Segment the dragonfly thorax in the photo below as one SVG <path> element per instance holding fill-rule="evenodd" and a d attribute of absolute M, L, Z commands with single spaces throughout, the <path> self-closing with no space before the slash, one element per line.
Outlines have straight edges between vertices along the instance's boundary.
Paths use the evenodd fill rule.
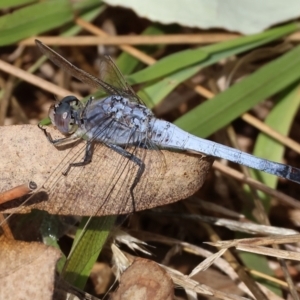
<path fill-rule="evenodd" d="M 151 111 L 146 107 L 138 103 L 133 102 L 126 98 L 118 95 L 113 95 L 99 101 L 96 100 L 87 107 L 85 117 L 83 120 L 87 134 L 90 138 L 97 136 L 97 141 L 104 141 L 108 143 L 123 144 L 130 144 L 142 141 L 142 140 L 146 139 L 149 132 L 150 120 L 154 117 Z"/>
<path fill-rule="evenodd" d="M 51 106 L 49 110 L 49 116 L 53 125 L 57 127 L 60 132 L 65 135 L 70 135 L 74 133 L 77 129 L 80 124 L 80 120 L 81 118 L 80 114 L 83 108 L 82 104 L 76 97 L 72 96 L 67 96 L 60 101 Z"/>
<path fill-rule="evenodd" d="M 127 98 L 120 96 L 112 96 L 107 98 L 103 102 L 103 107 L 106 112 L 106 114 L 118 122 L 126 127 L 131 130 L 136 130 L 140 132 L 145 132 L 148 130 L 149 124 L 150 119 L 154 116 L 151 110 L 144 106 L 138 103 L 131 102 Z"/>

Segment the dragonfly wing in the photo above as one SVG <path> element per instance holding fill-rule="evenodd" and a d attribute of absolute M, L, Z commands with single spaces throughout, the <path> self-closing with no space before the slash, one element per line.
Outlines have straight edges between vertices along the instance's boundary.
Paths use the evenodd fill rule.
<path fill-rule="evenodd" d="M 115 92 L 110 85 L 107 84 L 98 78 L 78 68 L 72 64 L 56 52 L 38 40 L 36 40 L 36 43 L 42 53 L 48 57 L 53 63 L 67 72 L 71 75 L 84 83 L 85 83 L 91 86 L 104 91 L 108 94 L 115 94 Z"/>
<path fill-rule="evenodd" d="M 42 53 L 48 57 L 53 63 L 67 72 L 71 75 L 84 83 L 103 91 L 110 95 L 119 95 L 125 97 L 134 102 L 143 104 L 141 100 L 127 83 L 125 79 L 118 68 L 113 61 L 109 56 L 102 56 L 100 61 L 100 65 L 99 69 L 100 73 L 99 78 L 96 77 L 78 68 L 63 57 L 52 49 L 44 44 L 40 41 L 36 39 L 36 43 Z"/>
<path fill-rule="evenodd" d="M 102 56 L 100 61 L 99 72 L 99 78 L 103 81 L 104 81 L 110 85 L 115 87 L 119 92 L 120 95 L 127 98 L 133 102 L 142 104 L 144 105 L 143 101 L 139 98 L 130 85 L 128 84 L 123 75 L 110 56 Z"/>

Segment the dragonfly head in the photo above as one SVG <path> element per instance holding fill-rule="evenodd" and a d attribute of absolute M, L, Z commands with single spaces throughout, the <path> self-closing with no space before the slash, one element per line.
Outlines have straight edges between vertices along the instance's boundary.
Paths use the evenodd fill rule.
<path fill-rule="evenodd" d="M 77 130 L 78 126 L 80 123 L 80 114 L 83 108 L 82 104 L 76 97 L 72 96 L 67 96 L 60 101 L 51 106 L 49 110 L 49 116 L 53 125 L 57 127 L 60 132 L 65 135 L 69 135 L 73 133 Z"/>

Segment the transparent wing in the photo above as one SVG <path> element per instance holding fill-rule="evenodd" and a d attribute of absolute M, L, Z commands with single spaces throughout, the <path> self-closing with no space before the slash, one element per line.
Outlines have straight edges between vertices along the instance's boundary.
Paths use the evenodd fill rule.
<path fill-rule="evenodd" d="M 133 102 L 139 103 L 143 104 L 142 100 L 138 97 L 131 87 L 132 86 L 128 85 L 125 79 L 118 68 L 113 61 L 109 56 L 102 56 L 101 58 L 99 70 L 100 72 L 99 78 L 96 77 L 78 68 L 72 64 L 56 52 L 38 40 L 36 40 L 36 44 L 43 54 L 45 54 L 51 61 L 74 77 L 83 82 L 91 86 L 101 90 L 110 95 L 119 95 L 127 98 Z"/>
<path fill-rule="evenodd" d="M 140 167 L 135 160 L 124 156 L 102 143 L 94 143 L 92 162 L 86 166 L 78 167 L 72 167 L 66 177 L 62 174 L 70 163 L 82 161 L 85 153 L 85 142 L 73 147 L 65 158 L 48 179 L 44 185 L 50 200 L 58 204 L 53 204 L 53 213 L 63 215 L 84 215 L 89 216 L 100 215 L 113 215 L 124 214 L 145 209 L 153 206 L 156 194 L 164 176 L 165 168 L 165 162 L 163 153 L 154 146 L 150 141 L 146 141 L 143 145 L 127 146 L 121 148 L 134 158 L 138 158 L 144 165 L 145 169 L 135 188 L 133 189 L 134 199 L 131 198 L 130 189 L 134 183 Z M 111 131 L 110 127 L 99 126 L 98 134 L 90 142 L 108 135 L 107 131 Z M 43 202 L 35 207 L 43 209 Z"/>

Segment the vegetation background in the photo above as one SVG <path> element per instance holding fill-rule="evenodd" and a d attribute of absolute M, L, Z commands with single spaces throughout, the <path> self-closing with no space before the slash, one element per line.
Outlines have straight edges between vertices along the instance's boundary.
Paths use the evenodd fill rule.
<path fill-rule="evenodd" d="M 192 134 L 219 142 L 268 159 L 300 167 L 299 95 L 300 59 L 298 14 L 300 10 L 296 1 L 275 2 L 245 1 L 244 5 L 211 1 L 215 11 L 200 1 L 186 1 L 185 7 L 165 1 L 150 1 L 142 7 L 132 1 L 126 3 L 127 8 L 112 6 L 118 2 L 91 0 L 73 1 L 61 0 L 36 1 L 17 0 L 0 2 L 0 123 L 3 127 L 18 124 L 36 124 L 47 116 L 48 109 L 55 97 L 66 96 L 60 87 L 85 97 L 96 91 L 73 79 L 42 57 L 34 43 L 36 37 L 57 51 L 80 68 L 97 76 L 100 55 L 110 55 L 138 94 L 157 116 L 172 122 Z M 105 217 L 96 220 L 96 224 L 102 223 L 105 229 L 96 228 L 79 240 L 82 244 L 67 261 L 67 274 L 64 279 L 77 287 L 78 297 L 87 297 L 80 289 L 99 297 L 119 298 L 117 293 L 108 295 L 118 285 L 114 283 L 114 274 L 122 273 L 132 262 L 139 263 L 138 256 L 148 259 L 127 284 L 133 283 L 141 289 L 141 278 L 149 278 L 142 272 L 149 269 L 154 278 L 146 280 L 143 287 L 151 290 L 151 282 L 156 280 L 155 299 L 159 299 L 159 291 L 163 290 L 162 299 L 174 292 L 176 299 L 239 299 L 243 296 L 252 299 L 299 299 L 299 234 L 299 184 L 222 161 L 215 163 L 203 186 L 194 196 L 166 207 L 134 213 L 118 224 L 118 231 L 113 230 L 116 219 Z M 45 283 L 36 276 L 28 284 L 21 284 L 19 289 L 1 291 L 17 298 L 16 293 L 26 299 L 28 286 L 45 293 Z M 56 245 L 66 254 L 70 249 L 78 224 L 74 223 L 68 236 L 61 237 Z M 6 282 L 13 281 L 14 271 L 8 270 L 11 263 L 2 258 L 0 276 Z M 16 244 L 20 256 L 23 249 L 26 256 L 39 252 Z M 38 267 L 30 271 L 25 268 L 33 263 L 30 255 L 30 262 L 16 269 L 26 272 L 37 272 Z M 151 260 L 165 266 L 165 273 L 153 266 Z M 141 299 L 135 290 L 130 299 Z M 2 252 L 14 249 L 3 247 L 8 243 L 3 241 Z M 83 218 L 78 228 L 83 228 L 87 218 Z M 49 233 L 48 243 L 57 243 Z M 60 290 L 75 289 L 66 284 Z M 36 257 L 42 257 L 48 250 L 41 251 Z M 234 243 L 219 242 L 235 239 Z M 122 252 L 115 247 L 117 242 Z M 65 261 L 60 260 L 60 269 Z"/>

